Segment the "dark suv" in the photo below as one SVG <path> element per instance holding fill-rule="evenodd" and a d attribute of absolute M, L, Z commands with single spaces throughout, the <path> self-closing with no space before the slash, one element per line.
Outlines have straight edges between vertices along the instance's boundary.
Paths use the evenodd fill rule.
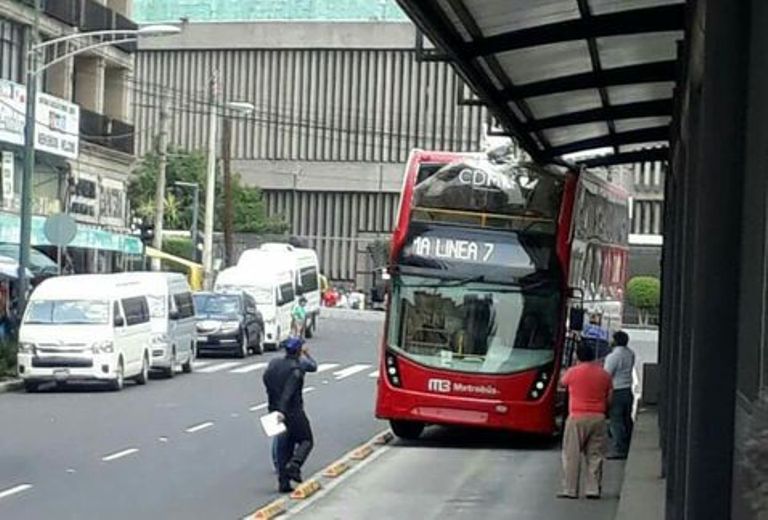
<path fill-rule="evenodd" d="M 263 320 L 261 314 L 257 311 L 255 300 L 250 296 L 244 293 L 222 293 L 200 292 L 194 294 L 196 317 L 197 350 L 198 354 L 209 352 L 232 352 L 238 357 L 244 358 L 252 351 L 258 354 L 263 353 Z"/>

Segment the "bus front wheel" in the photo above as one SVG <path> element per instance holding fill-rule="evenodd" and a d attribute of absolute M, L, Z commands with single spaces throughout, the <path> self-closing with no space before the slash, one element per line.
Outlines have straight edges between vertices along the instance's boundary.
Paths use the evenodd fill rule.
<path fill-rule="evenodd" d="M 412 421 L 390 420 L 390 425 L 392 430 L 397 437 L 409 440 L 415 440 L 419 438 L 425 427 L 424 423 Z"/>

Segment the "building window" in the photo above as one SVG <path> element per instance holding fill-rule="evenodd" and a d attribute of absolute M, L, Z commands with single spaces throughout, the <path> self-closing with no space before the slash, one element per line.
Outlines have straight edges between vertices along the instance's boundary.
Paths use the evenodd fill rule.
<path fill-rule="evenodd" d="M 0 79 L 4 79 L 20 83 L 22 78 L 22 57 L 23 47 L 23 28 L 22 26 L 4 18 L 0 18 Z"/>

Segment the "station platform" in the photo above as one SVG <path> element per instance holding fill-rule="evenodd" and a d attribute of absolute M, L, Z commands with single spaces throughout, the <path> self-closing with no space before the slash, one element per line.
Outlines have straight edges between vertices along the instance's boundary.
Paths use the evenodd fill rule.
<path fill-rule="evenodd" d="M 560 444 L 554 441 L 511 436 L 503 433 L 449 428 L 430 428 L 418 442 L 395 440 L 374 459 L 334 487 L 325 491 L 301 507 L 292 509 L 287 516 L 303 519 L 345 520 L 352 518 L 386 519 L 429 519 L 474 520 L 478 518 L 506 520 L 612 520 L 616 518 L 624 470 L 624 461 L 606 461 L 602 500 L 572 500 L 555 498 L 560 484 Z"/>

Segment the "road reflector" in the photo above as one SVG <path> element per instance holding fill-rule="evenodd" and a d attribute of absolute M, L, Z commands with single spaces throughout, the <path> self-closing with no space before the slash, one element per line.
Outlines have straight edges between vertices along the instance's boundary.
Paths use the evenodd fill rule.
<path fill-rule="evenodd" d="M 349 469 L 349 465 L 344 462 L 338 462 L 331 465 L 323 472 L 323 476 L 331 478 L 337 477 L 344 473 Z"/>
<path fill-rule="evenodd" d="M 372 454 L 373 448 L 369 445 L 365 445 L 355 450 L 351 455 L 351 459 L 356 460 L 362 460 L 366 458 Z"/>
<path fill-rule="evenodd" d="M 256 511 L 250 518 L 254 520 L 267 520 L 272 519 L 286 512 L 286 499 L 279 499 Z"/>
<path fill-rule="evenodd" d="M 312 479 L 303 483 L 296 488 L 291 494 L 291 498 L 296 499 L 305 499 L 311 496 L 321 489 L 320 483 L 316 479 Z"/>
<path fill-rule="evenodd" d="M 375 444 L 380 445 L 388 444 L 394 437 L 393 433 L 390 431 L 386 431 L 380 435 L 374 440 Z"/>

